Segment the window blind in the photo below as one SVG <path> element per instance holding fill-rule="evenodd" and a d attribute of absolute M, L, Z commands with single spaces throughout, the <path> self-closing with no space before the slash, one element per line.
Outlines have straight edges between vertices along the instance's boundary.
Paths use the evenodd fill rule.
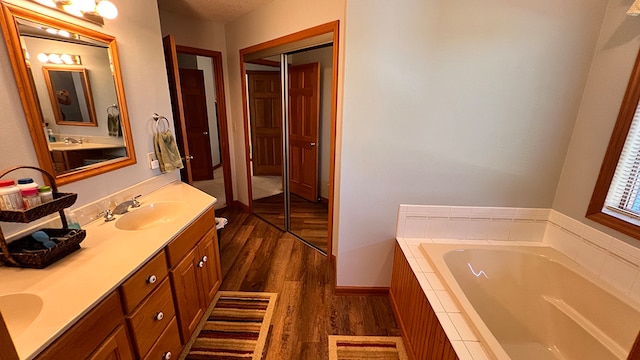
<path fill-rule="evenodd" d="M 621 154 L 605 202 L 604 207 L 608 209 L 613 210 L 637 217 L 640 217 L 640 196 L 638 196 L 640 191 L 640 112 L 637 108 Z"/>

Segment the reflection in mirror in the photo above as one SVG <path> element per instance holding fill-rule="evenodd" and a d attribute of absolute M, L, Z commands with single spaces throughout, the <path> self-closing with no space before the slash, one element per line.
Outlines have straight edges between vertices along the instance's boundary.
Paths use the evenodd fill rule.
<path fill-rule="evenodd" d="M 247 89 L 250 164 L 253 213 L 283 230 L 288 231 L 324 253 L 328 252 L 329 189 L 330 167 L 333 54 L 333 45 L 328 43 L 280 55 L 259 59 L 245 58 L 245 70 Z M 287 86 L 282 87 L 282 70 L 287 72 L 285 79 Z M 284 123 L 282 108 L 287 109 Z M 283 108 L 283 92 L 286 103 Z"/>
<path fill-rule="evenodd" d="M 13 66 L 31 135 L 41 167 L 55 175 L 58 186 L 136 163 L 119 67 L 115 39 L 111 36 L 43 15 L 10 4 L 2 3 L 2 17 L 4 36 Z"/>
<path fill-rule="evenodd" d="M 251 178 L 253 209 L 254 213 L 282 230 L 286 230 L 285 221 L 285 203 L 283 186 L 284 182 L 283 173 L 283 137 L 281 79 L 280 66 L 280 56 L 275 56 L 268 58 L 260 59 L 245 63 L 247 85 L 249 113 L 248 126 L 250 134 L 251 172 Z"/>
<path fill-rule="evenodd" d="M 94 106 L 87 75 L 87 69 L 80 67 L 61 67 L 43 66 L 44 79 L 46 84 L 50 99 L 56 124 L 61 125 L 73 125 L 98 126 L 96 119 Z"/>

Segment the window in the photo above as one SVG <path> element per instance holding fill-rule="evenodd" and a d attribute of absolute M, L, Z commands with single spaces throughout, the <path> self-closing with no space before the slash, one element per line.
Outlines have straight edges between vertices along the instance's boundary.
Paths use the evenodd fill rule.
<path fill-rule="evenodd" d="M 596 184 L 587 212 L 586 217 L 609 227 L 636 238 L 640 240 L 640 110 L 639 106 L 640 94 L 640 53 L 636 60 L 619 113 Z"/>

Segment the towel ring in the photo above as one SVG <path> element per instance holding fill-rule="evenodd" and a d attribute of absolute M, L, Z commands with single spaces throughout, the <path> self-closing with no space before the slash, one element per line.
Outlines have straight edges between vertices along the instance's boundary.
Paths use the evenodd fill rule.
<path fill-rule="evenodd" d="M 164 130 L 162 131 L 166 131 L 170 129 L 170 124 L 167 118 L 163 116 L 156 113 L 153 113 L 153 118 L 155 121 L 155 132 L 158 132 L 159 130 L 159 126 L 160 120 L 164 120 L 166 122 L 166 126 Z"/>
<path fill-rule="evenodd" d="M 117 104 L 113 104 L 107 108 L 107 111 L 108 115 L 114 116 L 118 116 L 120 114 L 118 105 Z"/>

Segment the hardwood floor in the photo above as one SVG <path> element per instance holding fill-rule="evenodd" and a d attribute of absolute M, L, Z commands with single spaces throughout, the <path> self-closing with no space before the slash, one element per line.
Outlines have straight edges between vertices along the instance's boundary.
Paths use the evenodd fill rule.
<path fill-rule="evenodd" d="M 290 222 L 291 232 L 321 250 L 327 253 L 328 237 L 328 205 L 320 201 L 314 203 L 304 199 L 291 193 L 290 204 L 291 217 Z M 253 204 L 254 212 L 267 221 L 281 228 L 284 228 L 284 194 L 282 193 L 265 198 L 253 200 Z"/>
<path fill-rule="evenodd" d="M 258 217 L 230 208 L 216 210 L 216 216 L 228 217 L 229 223 L 221 232 L 220 249 L 223 280 L 220 290 L 235 291 L 257 291 L 278 293 L 277 305 L 273 318 L 264 360 L 295 360 L 328 359 L 328 335 L 355 335 L 400 336 L 387 296 L 334 296 L 333 291 L 334 271 L 326 257 L 286 232 L 281 232 Z"/>

